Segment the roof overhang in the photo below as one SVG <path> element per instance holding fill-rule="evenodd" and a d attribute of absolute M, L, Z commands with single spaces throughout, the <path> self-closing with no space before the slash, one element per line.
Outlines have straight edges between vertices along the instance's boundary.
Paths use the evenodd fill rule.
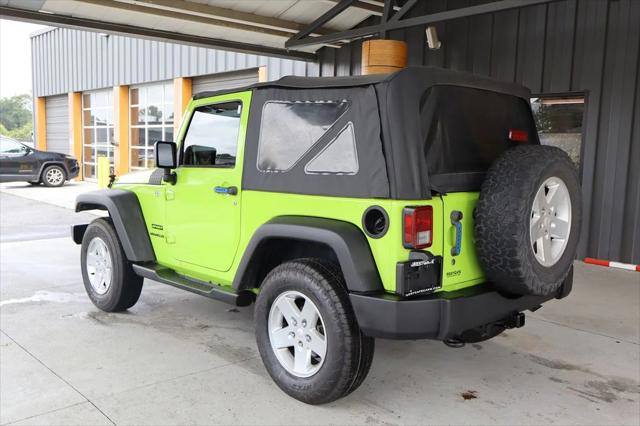
<path fill-rule="evenodd" d="M 414 6 L 423 0 L 208 0 L 0 0 L 0 17 L 115 34 L 119 34 L 221 49 L 310 61 L 317 60 L 315 52 L 322 47 L 338 47 L 355 39 L 373 37 L 385 37 L 388 31 L 434 23 L 550 2 L 556 0 L 489 0 L 472 6 L 426 14 L 415 13 Z M 365 22 L 375 22 L 370 25 L 361 25 Z"/>

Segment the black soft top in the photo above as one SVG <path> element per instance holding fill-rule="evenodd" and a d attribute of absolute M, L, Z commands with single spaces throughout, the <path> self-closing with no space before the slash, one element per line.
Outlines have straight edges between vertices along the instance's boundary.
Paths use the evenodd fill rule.
<path fill-rule="evenodd" d="M 401 84 L 396 88 L 401 91 L 405 89 L 414 90 L 412 84 L 417 80 L 421 82 L 420 86 L 425 87 L 440 84 L 456 85 L 488 90 L 516 96 L 529 101 L 531 92 L 528 88 L 518 84 L 500 81 L 468 73 L 433 67 L 407 67 L 395 73 L 353 76 L 325 77 L 310 77 L 286 76 L 271 82 L 256 83 L 238 88 L 215 91 L 206 91 L 195 94 L 193 98 L 198 99 L 249 90 L 268 88 L 316 89 L 327 88 L 341 88 L 367 86 L 396 81 Z"/>
<path fill-rule="evenodd" d="M 488 167 L 503 151 L 513 144 L 508 137 L 510 128 L 529 132 L 529 143 L 539 143 L 530 107 L 530 91 L 521 85 L 503 82 L 467 73 L 431 67 L 409 67 L 392 74 L 342 77 L 284 77 L 278 80 L 231 90 L 198 93 L 194 98 L 199 99 L 247 90 L 253 91 L 245 147 L 243 188 L 256 190 L 321 195 L 369 198 L 429 199 L 433 192 L 478 191 Z M 290 103 L 329 102 L 347 99 L 350 107 L 304 155 L 296 161 L 295 166 L 285 171 L 261 170 L 261 126 L 279 121 L 279 117 L 263 117 L 266 105 L 271 102 Z M 357 150 L 358 172 L 354 174 L 307 174 L 304 166 L 325 147 L 331 144 L 346 126 L 352 126 Z M 288 140 L 283 143 L 295 144 L 297 140 Z"/>

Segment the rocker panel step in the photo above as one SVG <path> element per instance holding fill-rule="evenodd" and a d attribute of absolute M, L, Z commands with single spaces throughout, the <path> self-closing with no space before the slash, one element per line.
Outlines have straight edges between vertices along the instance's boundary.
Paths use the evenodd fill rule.
<path fill-rule="evenodd" d="M 133 269 L 139 276 L 179 288 L 220 301 L 237 306 L 249 306 L 253 301 L 253 293 L 246 291 L 236 292 L 232 289 L 181 276 L 173 270 L 165 267 L 150 265 L 145 266 L 134 264 Z"/>

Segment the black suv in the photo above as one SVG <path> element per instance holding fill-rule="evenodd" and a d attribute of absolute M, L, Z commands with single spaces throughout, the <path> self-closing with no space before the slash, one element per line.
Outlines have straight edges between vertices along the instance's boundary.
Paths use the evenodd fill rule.
<path fill-rule="evenodd" d="M 0 136 L 0 182 L 26 181 L 34 185 L 43 184 L 50 187 L 58 187 L 64 185 L 65 181 L 77 177 L 79 173 L 78 161 L 73 157 L 62 153 L 48 152 L 37 150 L 5 136 Z"/>

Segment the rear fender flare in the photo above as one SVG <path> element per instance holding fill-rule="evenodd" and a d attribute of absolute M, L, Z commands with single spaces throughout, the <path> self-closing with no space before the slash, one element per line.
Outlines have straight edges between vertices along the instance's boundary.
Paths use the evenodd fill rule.
<path fill-rule="evenodd" d="M 382 292 L 384 289 L 368 242 L 364 234 L 357 226 L 344 221 L 322 218 L 298 216 L 281 216 L 273 219 L 259 227 L 254 234 L 246 248 L 235 275 L 233 286 L 236 290 L 244 290 L 259 287 L 260 283 L 256 281 L 251 271 L 256 262 L 261 262 L 270 240 L 288 240 L 307 241 L 311 243 L 319 243 L 326 246 L 334 252 L 341 268 L 348 291 L 360 293 Z"/>

